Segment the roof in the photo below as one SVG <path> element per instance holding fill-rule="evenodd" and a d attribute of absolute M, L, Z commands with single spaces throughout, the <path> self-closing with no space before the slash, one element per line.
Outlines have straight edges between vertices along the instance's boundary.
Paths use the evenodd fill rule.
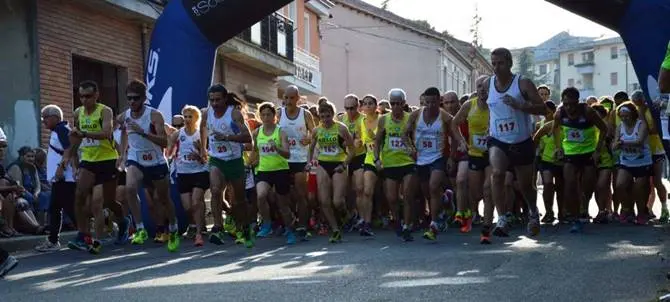
<path fill-rule="evenodd" d="M 361 0 L 332 0 L 336 3 L 367 14 L 373 16 L 377 17 L 391 23 L 395 24 L 419 34 L 443 41 L 449 46 L 448 49 L 459 59 L 464 63 L 471 66 L 470 62 L 465 55 L 453 45 L 450 40 L 437 31 L 418 26 L 414 21 L 404 18 L 389 11 L 370 4 Z"/>
<path fill-rule="evenodd" d="M 606 37 L 595 39 L 591 41 L 586 42 L 573 45 L 570 47 L 566 47 L 560 50 L 560 52 L 565 52 L 569 51 L 582 50 L 589 49 L 598 46 L 608 45 L 615 44 L 624 44 L 622 38 L 617 36 L 618 37 Z"/>
<path fill-rule="evenodd" d="M 450 41 L 462 54 L 466 54 L 470 55 L 475 52 L 476 57 L 480 59 L 480 60 L 488 69 L 492 70 L 493 68 L 490 62 L 486 56 L 479 50 L 475 50 L 475 48 L 472 44 L 452 37 L 447 37 Z"/>

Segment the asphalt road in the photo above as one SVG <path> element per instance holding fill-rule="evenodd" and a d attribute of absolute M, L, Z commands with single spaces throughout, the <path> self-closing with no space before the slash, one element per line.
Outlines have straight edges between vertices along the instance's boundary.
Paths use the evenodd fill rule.
<path fill-rule="evenodd" d="M 494 238 L 493 245 L 479 245 L 477 229 L 469 234 L 460 234 L 454 229 L 439 237 L 437 243 L 426 243 L 416 234 L 417 242 L 401 243 L 392 232 L 381 232 L 375 239 L 367 240 L 355 234 L 345 234 L 343 244 L 329 244 L 326 237 L 316 237 L 312 241 L 286 247 L 282 238 L 261 239 L 252 251 L 228 242 L 222 247 L 210 245 L 200 248 L 191 247 L 189 242 L 183 242 L 181 252 L 170 255 L 165 248 L 151 244 L 143 247 L 108 247 L 98 256 L 67 250 L 45 254 L 27 253 L 19 254 L 21 264 L 4 280 L 0 280 L 0 301 L 319 301 L 647 301 L 653 300 L 658 294 L 658 290 L 667 286 L 666 272 L 670 269 L 665 261 L 667 230 L 660 227 L 617 225 L 588 225 L 583 234 L 569 234 L 567 226 L 544 226 L 540 237 L 529 239 L 521 228 L 514 229 L 510 238 Z"/>

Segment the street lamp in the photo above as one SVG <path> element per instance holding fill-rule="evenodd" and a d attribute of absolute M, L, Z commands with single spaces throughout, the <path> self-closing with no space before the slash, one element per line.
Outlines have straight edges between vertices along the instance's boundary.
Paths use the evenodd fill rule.
<path fill-rule="evenodd" d="M 625 56 L 625 81 L 626 83 L 625 90 L 628 94 L 628 57 L 628 53 L 626 48 L 622 48 L 621 50 L 620 48 L 620 54 Z"/>

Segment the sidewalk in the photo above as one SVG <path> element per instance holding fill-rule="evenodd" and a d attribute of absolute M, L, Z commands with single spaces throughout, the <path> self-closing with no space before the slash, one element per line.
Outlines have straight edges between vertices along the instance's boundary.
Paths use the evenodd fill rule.
<path fill-rule="evenodd" d="M 6 238 L 0 239 L 0 248 L 1 248 L 11 253 L 19 251 L 31 250 L 45 239 L 46 235 L 25 235 L 20 237 Z M 69 241 L 74 239 L 77 233 L 76 231 L 70 231 L 68 232 L 62 232 L 60 238 L 61 245 L 65 244 Z"/>

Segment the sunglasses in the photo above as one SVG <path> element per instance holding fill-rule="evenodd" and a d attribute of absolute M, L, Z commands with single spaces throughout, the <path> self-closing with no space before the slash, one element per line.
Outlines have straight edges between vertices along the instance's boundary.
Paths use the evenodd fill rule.
<path fill-rule="evenodd" d="M 96 95 L 94 94 L 80 94 L 80 97 L 86 99 L 90 99 L 94 97 Z"/>
<path fill-rule="evenodd" d="M 390 105 L 393 106 L 401 106 L 404 104 L 401 102 L 390 102 Z"/>
<path fill-rule="evenodd" d="M 135 96 L 127 96 L 127 100 L 132 102 L 135 101 L 139 101 L 143 98 L 141 96 L 137 95 Z"/>
<path fill-rule="evenodd" d="M 184 124 L 173 124 L 172 126 L 176 128 L 180 128 L 184 127 Z"/>
<path fill-rule="evenodd" d="M 351 106 L 349 107 L 345 107 L 345 110 L 349 111 L 353 110 L 355 110 L 358 108 L 355 106 Z"/>

